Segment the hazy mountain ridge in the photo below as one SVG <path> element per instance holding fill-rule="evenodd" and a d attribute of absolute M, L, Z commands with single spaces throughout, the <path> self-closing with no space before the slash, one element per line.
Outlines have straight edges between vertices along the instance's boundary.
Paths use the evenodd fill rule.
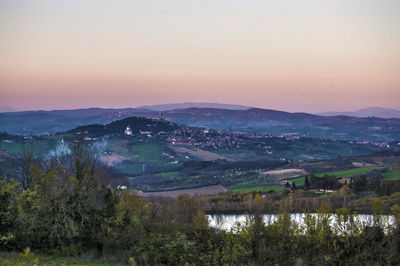
<path fill-rule="evenodd" d="M 186 118 L 192 121 L 203 122 L 212 119 L 216 121 L 226 121 L 226 119 L 233 119 L 237 122 L 242 122 L 251 121 L 252 118 L 257 122 L 266 121 L 287 122 L 300 122 L 324 124 L 353 124 L 364 123 L 380 125 L 393 124 L 397 125 L 400 124 L 400 119 L 388 119 L 373 117 L 354 117 L 341 115 L 335 116 L 322 116 L 305 113 L 292 113 L 267 109 L 253 108 L 246 110 L 228 110 L 208 108 L 189 108 L 187 109 L 181 109 L 164 112 L 164 116 L 173 120 L 177 118 Z"/>
<path fill-rule="evenodd" d="M 248 106 L 232 104 L 211 103 L 205 102 L 204 103 L 200 102 L 186 102 L 182 103 L 162 104 L 154 105 L 150 105 L 140 106 L 136 108 L 155 110 L 158 111 L 164 111 L 176 109 L 198 108 L 214 108 L 218 109 L 239 110 L 246 110 L 251 108 L 253 107 Z"/>
<path fill-rule="evenodd" d="M 332 111 L 328 112 L 318 113 L 318 115 L 327 116 L 331 116 L 344 115 L 348 116 L 365 117 L 369 117 L 390 118 L 400 118 L 400 110 L 390 108 L 374 107 L 368 107 L 370 108 L 365 108 L 361 109 L 351 112 L 352 111 L 342 112 L 338 112 Z"/>
<path fill-rule="evenodd" d="M 12 107 L 8 106 L 0 106 L 0 113 L 3 112 L 15 112 L 15 111 Z"/>
<path fill-rule="evenodd" d="M 306 113 L 292 113 L 273 110 L 254 108 L 246 110 L 227 110 L 207 108 L 191 108 L 187 109 L 172 110 L 164 112 L 164 116 L 167 120 L 191 126 L 208 127 L 222 130 L 255 133 L 259 133 L 277 135 L 295 135 L 307 137 L 350 140 L 389 141 L 400 139 L 400 119 L 386 119 L 374 117 L 365 117 L 335 116 L 328 117 L 315 115 Z"/>
<path fill-rule="evenodd" d="M 340 115 L 336 116 L 326 116 L 304 113 L 293 113 L 268 109 L 254 108 L 243 110 L 233 110 L 217 108 L 200 108 L 192 107 L 184 109 L 175 109 L 162 112 L 164 119 L 177 123 L 197 127 L 203 127 L 234 132 L 257 133 L 276 135 L 293 135 L 316 138 L 365 141 L 375 141 L 379 142 L 400 140 L 400 119 L 387 119 L 375 117 L 360 117 Z M 67 131 L 79 126 L 91 124 L 100 124 L 104 125 L 130 116 L 143 117 L 157 117 L 160 111 L 154 110 L 134 108 L 113 109 L 91 108 L 89 109 L 43 111 L 33 111 L 6 113 L 0 113 L 0 132 L 23 135 L 44 134 Z"/>

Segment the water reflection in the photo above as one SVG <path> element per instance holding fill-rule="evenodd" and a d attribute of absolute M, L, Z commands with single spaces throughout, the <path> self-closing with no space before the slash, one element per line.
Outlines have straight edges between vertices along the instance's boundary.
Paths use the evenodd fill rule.
<path fill-rule="evenodd" d="M 228 231 L 232 229 L 236 226 L 242 226 L 246 225 L 246 222 L 250 221 L 253 217 L 252 215 L 244 214 L 229 215 L 219 214 L 215 214 L 213 215 L 207 215 L 208 217 L 210 226 L 219 229 Z M 371 226 L 375 224 L 380 224 L 387 229 L 395 225 L 395 218 L 390 215 L 383 215 L 375 216 L 367 214 L 356 214 L 351 216 L 354 217 L 353 224 L 357 224 L 360 226 Z M 301 227 L 305 225 L 304 223 L 305 213 L 291 213 L 290 216 L 292 222 L 294 222 Z M 263 221 L 266 225 L 270 225 L 278 220 L 278 215 L 274 214 L 266 214 L 262 216 Z M 343 228 L 343 223 L 342 219 L 338 219 L 336 215 L 332 214 L 330 217 L 329 222 L 332 227 L 337 227 L 338 224 L 341 224 Z M 319 214 L 313 213 L 312 212 L 311 216 L 317 219 Z M 350 224 L 350 221 L 346 222 Z"/>

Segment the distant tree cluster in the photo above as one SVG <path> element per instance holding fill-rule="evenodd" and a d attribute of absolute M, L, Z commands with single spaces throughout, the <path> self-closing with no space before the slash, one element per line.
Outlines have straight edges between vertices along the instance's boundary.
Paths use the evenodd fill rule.
<path fill-rule="evenodd" d="M 382 182 L 381 185 L 376 188 L 376 190 L 377 194 L 382 196 L 385 195 L 390 195 L 397 192 L 400 192 L 400 180 L 386 180 Z"/>
<path fill-rule="evenodd" d="M 312 175 L 311 177 L 307 176 L 305 177 L 304 188 L 307 189 L 323 189 L 334 190 L 339 189 L 343 185 L 338 182 L 338 178 L 335 176 L 331 176 L 325 175 L 321 177 L 319 177 Z"/>

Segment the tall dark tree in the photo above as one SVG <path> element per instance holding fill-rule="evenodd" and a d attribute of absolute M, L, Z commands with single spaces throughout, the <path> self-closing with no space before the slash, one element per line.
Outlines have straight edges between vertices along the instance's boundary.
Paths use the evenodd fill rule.
<path fill-rule="evenodd" d="M 24 149 L 20 155 L 20 169 L 21 173 L 20 174 L 20 178 L 23 189 L 28 189 L 33 187 L 33 176 L 32 167 L 34 163 L 34 159 L 32 151 L 28 150 L 29 149 Z"/>
<path fill-rule="evenodd" d="M 306 176 L 305 179 L 305 183 L 304 184 L 306 190 L 307 188 L 307 191 L 310 187 L 310 182 L 308 176 Z"/>

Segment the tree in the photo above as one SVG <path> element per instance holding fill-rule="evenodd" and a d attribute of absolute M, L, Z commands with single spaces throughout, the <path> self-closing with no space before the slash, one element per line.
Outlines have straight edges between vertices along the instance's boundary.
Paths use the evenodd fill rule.
<path fill-rule="evenodd" d="M 25 189 L 32 188 L 33 186 L 33 178 L 32 167 L 35 161 L 33 157 L 33 153 L 29 150 L 25 149 L 21 152 L 20 157 L 20 162 L 21 180 L 22 188 Z"/>
<path fill-rule="evenodd" d="M 364 175 L 363 175 L 359 177 L 354 179 L 354 180 L 350 185 L 350 186 L 355 192 L 359 192 L 364 191 L 367 189 L 368 181 L 366 176 Z"/>
<path fill-rule="evenodd" d="M 74 245 L 78 241 L 80 246 L 102 249 L 101 245 L 104 219 L 110 215 L 107 201 L 111 199 L 104 180 L 105 173 L 102 173 L 102 169 L 97 169 L 95 159 L 88 147 L 84 147 L 82 143 L 77 143 L 74 149 L 74 153 L 70 155 L 64 155 L 58 158 L 52 158 L 47 164 L 37 165 L 32 168 L 33 174 L 34 190 L 25 190 L 20 193 L 18 202 L 21 213 L 18 223 L 19 229 L 16 234 L 16 238 L 22 246 L 29 246 L 33 248 L 41 247 L 42 249 Z"/>
<path fill-rule="evenodd" d="M 305 177 L 305 181 L 304 185 L 306 190 L 308 190 L 310 187 L 310 182 L 308 176 Z"/>
<path fill-rule="evenodd" d="M 17 216 L 17 204 L 16 206 L 17 191 L 19 184 L 16 180 L 7 181 L 3 178 L 0 182 L 0 236 L 6 236 L 13 231 L 15 223 Z"/>

